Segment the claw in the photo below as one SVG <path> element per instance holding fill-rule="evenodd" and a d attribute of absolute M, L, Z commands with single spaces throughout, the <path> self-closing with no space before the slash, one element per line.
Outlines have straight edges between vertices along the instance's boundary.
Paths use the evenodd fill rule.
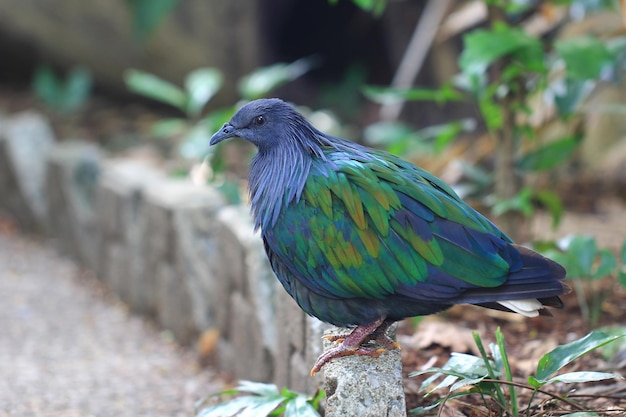
<path fill-rule="evenodd" d="M 387 329 L 392 322 L 381 319 L 367 326 L 358 326 L 348 335 L 323 335 L 324 339 L 334 342 L 335 346 L 325 352 L 318 358 L 310 372 L 310 376 L 314 376 L 329 361 L 336 358 L 352 355 L 358 355 L 374 357 L 378 357 L 383 353 L 389 350 L 402 349 L 399 343 L 389 338 L 386 334 Z M 384 347 L 375 350 L 362 346 L 371 341 L 377 342 Z"/>
<path fill-rule="evenodd" d="M 343 342 L 348 335 L 325 335 L 321 337 L 331 342 L 339 342 L 339 343 Z"/>
<path fill-rule="evenodd" d="M 314 376 L 318 372 L 319 372 L 324 365 L 331 360 L 336 358 L 353 355 L 358 355 L 374 357 L 376 358 L 386 351 L 386 349 L 382 348 L 375 350 L 363 347 L 359 347 L 355 349 L 351 349 L 343 343 L 328 350 L 318 358 L 310 372 L 310 376 Z"/>

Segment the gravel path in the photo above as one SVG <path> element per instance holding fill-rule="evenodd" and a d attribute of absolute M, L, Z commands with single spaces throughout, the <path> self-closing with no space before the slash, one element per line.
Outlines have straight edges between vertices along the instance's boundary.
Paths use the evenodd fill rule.
<path fill-rule="evenodd" d="M 44 244 L 12 233 L 0 231 L 0 417 L 90 417 L 193 416 L 194 402 L 221 389 L 214 372 L 198 367 L 193 353 L 180 348 L 148 321 L 131 314 L 99 285 L 98 281 Z"/>

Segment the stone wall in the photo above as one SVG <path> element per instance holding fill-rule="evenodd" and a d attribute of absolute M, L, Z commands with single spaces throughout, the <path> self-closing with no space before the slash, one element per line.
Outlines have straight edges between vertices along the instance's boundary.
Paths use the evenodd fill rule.
<path fill-rule="evenodd" d="M 191 345 L 207 335 L 217 335 L 211 345 L 201 348 L 216 366 L 238 379 L 272 382 L 299 391 L 312 393 L 322 386 L 324 371 L 313 378 L 308 370 L 322 351 L 321 337 L 328 326 L 302 312 L 275 278 L 264 253 L 260 237 L 254 233 L 248 207 L 227 205 L 219 193 L 211 186 L 197 186 L 186 180 L 170 178 L 162 171 L 136 161 L 108 158 L 95 146 L 78 141 L 56 143 L 44 119 L 34 114 L 23 114 L 0 119 L 0 208 L 14 216 L 24 230 L 46 231 L 60 250 L 91 270 L 136 313 L 152 317 L 181 343 Z M 333 361 L 326 371 L 326 388 L 329 394 L 327 417 L 349 416 L 346 410 L 354 410 L 355 415 L 405 416 L 399 352 L 391 352 L 377 359 L 354 357 Z"/>

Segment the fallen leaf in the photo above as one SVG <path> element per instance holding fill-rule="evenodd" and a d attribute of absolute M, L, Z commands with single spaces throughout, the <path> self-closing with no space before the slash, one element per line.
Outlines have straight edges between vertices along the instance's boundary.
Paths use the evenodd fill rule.
<path fill-rule="evenodd" d="M 409 336 L 405 335 L 398 335 L 399 342 L 403 345 L 413 349 L 420 350 L 425 349 L 433 345 L 437 345 L 448 348 L 455 352 L 470 352 L 478 354 L 474 341 L 471 330 L 451 322 L 441 320 L 436 318 L 429 317 L 422 320 L 419 325 L 414 334 Z"/>

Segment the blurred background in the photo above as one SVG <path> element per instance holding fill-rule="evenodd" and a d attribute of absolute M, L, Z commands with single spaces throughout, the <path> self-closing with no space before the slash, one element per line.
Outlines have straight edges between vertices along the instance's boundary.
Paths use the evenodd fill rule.
<path fill-rule="evenodd" d="M 243 102 L 262 97 L 277 96 L 295 104 L 321 130 L 393 152 L 421 165 L 451 183 L 459 194 L 493 216 L 516 239 L 533 240 L 527 221 L 538 211 L 549 215 L 551 227 L 556 229 L 565 212 L 599 213 L 606 198 L 623 205 L 626 196 L 626 134 L 624 68 L 626 61 L 625 11 L 618 0 L 423 0 L 233 0 L 226 2 L 202 0 L 104 0 L 85 3 L 72 0 L 1 0 L 0 5 L 0 112 L 8 115 L 33 108 L 47 116 L 58 140 L 79 139 L 97 144 L 109 154 L 148 161 L 175 176 L 190 176 L 197 182 L 213 182 L 233 203 L 244 202 L 247 165 L 255 150 L 239 142 L 208 149 L 208 139 Z M 624 232 L 609 243 L 618 248 Z"/>
<path fill-rule="evenodd" d="M 54 211 L 55 198 L 63 200 L 55 188 L 45 197 L 46 159 L 53 142 L 82 141 L 102 152 L 104 161 L 58 152 L 52 162 L 71 167 L 70 180 L 64 178 L 87 203 L 89 215 L 82 218 L 71 211 L 64 227 L 72 231 L 75 222 L 85 240 L 92 240 L 101 213 L 93 197 L 101 167 L 114 158 L 145 164 L 166 175 L 217 188 L 229 204 L 246 204 L 246 169 L 255 149 L 237 140 L 208 149 L 209 138 L 247 100 L 276 96 L 292 103 L 322 131 L 395 153 L 438 175 L 515 240 L 527 243 L 566 266 L 578 299 L 563 313 L 573 318 L 542 328 L 560 341 L 589 328 L 624 323 L 626 276 L 626 67 L 626 0 L 91 0 L 0 0 L 0 205 L 18 220 L 14 229 L 0 217 L 0 232 L 20 228 L 24 207 L 15 204 L 10 163 L 3 163 L 4 147 L 20 150 L 8 156 L 22 160 L 19 174 L 36 184 L 24 192 L 24 200 L 38 193 L 52 202 L 51 223 L 66 221 Z M 5 126 L 33 122 L 20 117 L 25 112 L 40 114 L 52 128 L 54 137 L 43 146 L 10 134 Z M 120 221 L 110 239 L 116 255 L 132 258 L 133 239 L 118 247 L 118 236 L 139 232 Z M 133 169 L 127 177 L 131 186 L 120 189 L 130 211 L 135 210 L 140 188 Z M 512 345 L 522 349 L 529 332 L 526 325 L 504 322 L 521 337 Z M 172 241 L 169 229 L 157 234 L 149 225 L 147 240 L 163 239 L 167 251 Z M 474 329 L 482 325 L 484 314 L 457 314 Z M 436 354 L 419 347 L 412 363 L 424 363 Z M 122 265 L 105 257 L 101 265 Z M 189 245 L 203 250 L 210 247 L 202 242 Z M 155 224 L 167 227 L 167 222 L 156 216 Z M 78 253 L 85 245 L 77 238 Z M 128 276 L 122 267 L 120 282 Z M 193 187 L 205 192 L 211 187 Z"/>

